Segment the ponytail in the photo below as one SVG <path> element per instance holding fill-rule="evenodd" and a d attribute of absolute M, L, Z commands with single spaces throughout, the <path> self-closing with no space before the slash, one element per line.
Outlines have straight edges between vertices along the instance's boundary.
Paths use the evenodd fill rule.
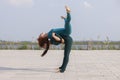
<path fill-rule="evenodd" d="M 47 38 L 46 44 L 47 42 L 47 47 L 46 48 L 42 54 L 41 57 L 42 57 L 46 54 L 49 49 L 49 40 Z"/>

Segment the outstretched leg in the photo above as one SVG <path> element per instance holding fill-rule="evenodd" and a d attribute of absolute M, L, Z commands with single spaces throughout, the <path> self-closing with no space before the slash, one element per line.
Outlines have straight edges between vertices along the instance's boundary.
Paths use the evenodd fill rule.
<path fill-rule="evenodd" d="M 67 18 L 65 20 L 65 26 L 64 24 L 65 32 L 63 32 L 67 35 L 70 35 L 71 33 L 71 26 L 70 22 L 71 18 L 70 13 L 67 13 Z"/>

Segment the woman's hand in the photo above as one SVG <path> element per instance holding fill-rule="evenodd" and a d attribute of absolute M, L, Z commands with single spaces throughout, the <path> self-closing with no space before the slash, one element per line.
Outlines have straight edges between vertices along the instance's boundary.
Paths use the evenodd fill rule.
<path fill-rule="evenodd" d="M 65 17 L 63 16 L 61 16 L 61 19 L 65 19 Z"/>

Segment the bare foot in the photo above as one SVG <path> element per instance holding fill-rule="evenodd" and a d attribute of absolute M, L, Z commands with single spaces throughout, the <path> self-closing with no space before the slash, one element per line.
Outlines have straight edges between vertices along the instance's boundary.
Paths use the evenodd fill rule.
<path fill-rule="evenodd" d="M 61 73 L 59 68 L 56 68 L 56 73 Z"/>
<path fill-rule="evenodd" d="M 70 8 L 67 6 L 65 6 L 67 12 L 69 13 L 70 12 Z"/>

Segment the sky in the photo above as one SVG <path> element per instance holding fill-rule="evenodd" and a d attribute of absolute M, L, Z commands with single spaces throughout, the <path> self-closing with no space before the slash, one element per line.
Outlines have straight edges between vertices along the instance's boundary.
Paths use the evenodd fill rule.
<path fill-rule="evenodd" d="M 53 28 L 60 28 L 64 27 L 64 21 L 59 17 L 62 16 L 66 16 L 65 5 L 69 6 L 71 9 L 71 15 L 72 19 L 71 22 L 72 28 L 72 32 L 71 36 L 73 37 L 73 40 L 104 40 L 108 39 L 112 41 L 119 41 L 120 39 L 119 35 L 120 33 L 120 0 L 0 0 L 0 40 L 15 41 L 36 41 L 37 38 L 41 32 L 48 32 Z"/>

